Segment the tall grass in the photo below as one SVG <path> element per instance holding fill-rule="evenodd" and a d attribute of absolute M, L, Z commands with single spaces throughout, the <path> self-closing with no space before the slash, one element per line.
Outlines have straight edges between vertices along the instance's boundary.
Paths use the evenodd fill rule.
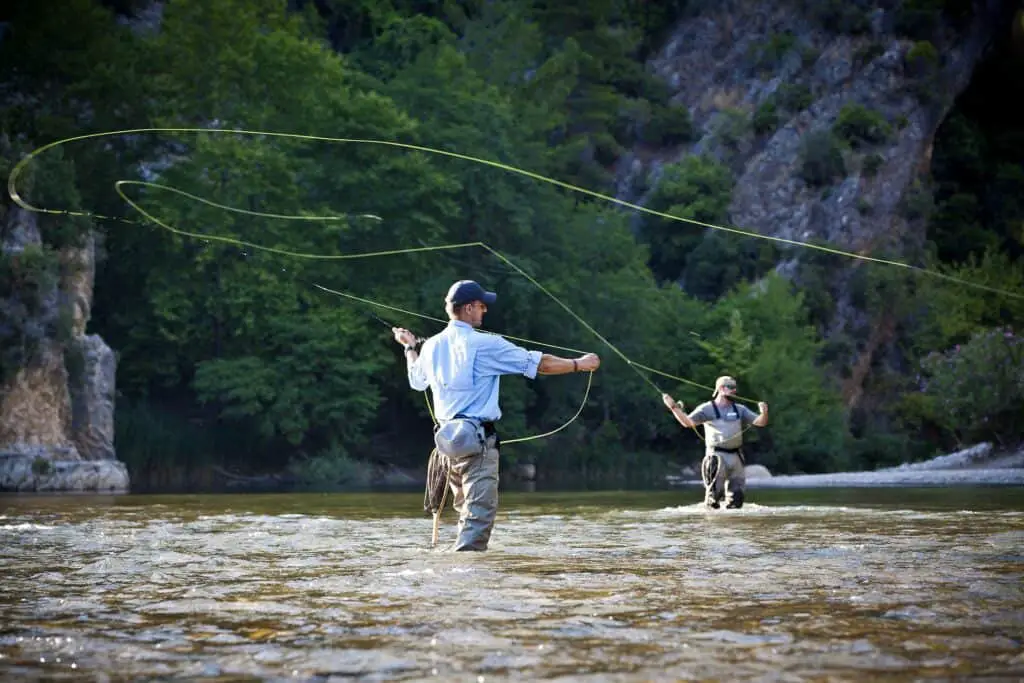
<path fill-rule="evenodd" d="M 188 488 L 208 483 L 212 474 L 209 466 L 220 461 L 217 450 L 217 440 L 210 429 L 192 422 L 185 417 L 144 402 L 122 400 L 116 405 L 115 420 L 115 447 L 119 459 L 125 463 L 135 490 Z"/>

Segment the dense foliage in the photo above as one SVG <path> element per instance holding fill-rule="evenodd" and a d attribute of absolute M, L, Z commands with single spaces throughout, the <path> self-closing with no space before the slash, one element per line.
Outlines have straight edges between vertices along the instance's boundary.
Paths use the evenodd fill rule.
<path fill-rule="evenodd" d="M 41 158 L 22 188 L 35 204 L 137 218 L 113 190 L 115 180 L 144 177 L 222 205 L 258 212 L 337 219 L 300 222 L 233 213 L 157 187 L 126 188 L 155 218 L 181 229 L 330 258 L 295 258 L 183 237 L 146 225 L 46 217 L 43 247 L 0 264 L 0 298 L 27 320 L 36 290 L 54 274 L 52 252 L 95 228 L 103 237 L 92 325 L 119 354 L 118 452 L 137 476 L 168 484 L 167 470 L 217 462 L 255 472 L 287 469 L 310 482 L 366 483 L 367 465 L 422 466 L 431 428 L 426 403 L 406 386 L 401 355 L 374 313 L 428 335 L 440 325 L 325 294 L 312 283 L 436 317 L 449 282 L 470 276 L 501 293 L 486 327 L 510 335 L 601 353 L 605 361 L 579 420 L 551 438 L 505 448 L 503 458 L 534 461 L 545 478 L 639 480 L 698 457 L 700 444 L 662 409 L 658 393 L 623 356 L 687 381 L 652 376 L 656 384 L 692 406 L 709 397 L 704 385 L 725 372 L 740 378 L 742 395 L 771 403 L 772 427 L 751 432 L 753 458 L 776 471 L 825 471 L 871 464 L 947 446 L 969 436 L 1018 439 L 1022 385 L 1001 382 L 990 422 L 988 402 L 954 406 L 933 392 L 957 392 L 992 373 L 986 362 L 1019 363 L 1020 346 L 992 346 L 1021 307 L 938 282 L 905 282 L 871 268 L 860 276 L 864 311 L 898 317 L 901 371 L 880 370 L 874 375 L 909 397 L 870 425 L 849 412 L 836 346 L 820 325 L 828 312 L 819 287 L 767 274 L 779 255 L 764 243 L 646 216 L 634 235 L 628 214 L 517 174 L 451 157 L 360 143 L 339 144 L 271 137 L 181 133 L 127 135 L 72 143 Z M 668 103 L 668 88 L 642 66 L 686 9 L 685 3 L 602 0 L 586 4 L 545 1 L 178 0 L 164 4 L 157 31 L 142 0 L 33 2 L 17 1 L 0 41 L 4 162 L 53 139 L 90 132 L 152 126 L 244 129 L 403 142 L 481 157 L 609 193 L 614 161 L 630 146 L 671 147 L 694 137 L 687 109 Z M 1019 117 L 990 136 L 975 109 L 958 109 L 938 137 L 932 225 L 933 255 L 951 274 L 1021 290 L 1024 206 Z M 700 156 L 666 167 L 648 205 L 668 213 L 713 222 L 723 221 L 735 180 L 729 167 Z M 503 380 L 503 433 L 509 438 L 553 429 L 574 414 L 583 396 L 585 377 Z M 807 181 L 824 183 L 844 169 L 838 146 L 882 143 L 891 131 L 872 111 L 850 108 L 828 135 L 833 146 L 807 148 Z M 355 253 L 484 241 L 536 278 L 617 348 L 609 348 L 507 264 L 477 248 L 347 259 Z M 4 370 L 25 361 L 27 330 L 8 320 L 0 328 Z M 773 128 L 777 111 L 797 106 L 780 96 L 752 122 L 758 134 Z"/>

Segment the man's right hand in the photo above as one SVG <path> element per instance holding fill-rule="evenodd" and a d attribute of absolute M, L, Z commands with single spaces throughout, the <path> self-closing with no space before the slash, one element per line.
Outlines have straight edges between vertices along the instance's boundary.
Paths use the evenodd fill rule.
<path fill-rule="evenodd" d="M 597 370 L 600 365 L 600 358 L 595 354 L 589 353 L 577 359 L 577 366 L 579 371 L 587 371 L 592 372 Z"/>
<path fill-rule="evenodd" d="M 410 331 L 404 328 L 394 327 L 393 326 L 392 331 L 396 342 L 404 346 L 413 346 L 416 344 L 417 340 L 416 336 Z"/>
<path fill-rule="evenodd" d="M 682 409 L 682 404 L 677 404 L 674 398 L 670 395 L 666 393 L 663 393 L 662 398 L 665 405 L 670 411 L 674 409 L 677 405 Z"/>

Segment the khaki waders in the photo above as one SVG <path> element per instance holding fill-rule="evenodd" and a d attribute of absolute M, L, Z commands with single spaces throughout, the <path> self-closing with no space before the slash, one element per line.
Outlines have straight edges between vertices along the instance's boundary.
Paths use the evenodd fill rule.
<path fill-rule="evenodd" d="M 741 449 L 729 450 L 717 448 L 706 454 L 701 466 L 702 479 L 706 490 L 705 503 L 708 507 L 719 508 L 723 498 L 727 508 L 742 508 L 744 497 L 745 480 L 744 459 Z"/>
<path fill-rule="evenodd" d="M 482 453 L 450 459 L 449 482 L 453 495 L 453 505 L 459 514 L 457 539 L 453 549 L 457 551 L 486 551 L 496 517 L 498 505 L 499 452 L 497 435 L 492 433 L 486 437 L 486 446 Z"/>

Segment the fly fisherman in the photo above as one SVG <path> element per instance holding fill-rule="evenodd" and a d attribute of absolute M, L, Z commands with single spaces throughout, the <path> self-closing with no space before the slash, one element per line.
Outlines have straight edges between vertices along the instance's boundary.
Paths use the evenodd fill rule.
<path fill-rule="evenodd" d="M 583 371 L 592 372 L 598 369 L 601 359 L 591 352 L 573 360 L 522 348 L 497 335 L 478 332 L 489 306 L 495 303 L 497 296 L 472 280 L 460 280 L 451 286 L 444 301 L 449 323 L 442 332 L 426 340 L 417 352 L 417 338 L 405 328 L 392 328 L 396 341 L 404 347 L 410 386 L 417 391 L 431 390 L 438 422 L 434 437 L 438 453 L 447 460 L 449 468 L 448 480 L 459 516 L 456 550 L 486 550 L 496 517 L 498 502 L 499 440 L 494 424 L 502 417 L 499 405 L 499 379 L 501 375 L 520 375 L 533 379 L 538 375 L 557 375 Z"/>
<path fill-rule="evenodd" d="M 741 508 L 744 501 L 745 475 L 745 461 L 742 449 L 744 423 L 763 428 L 768 422 L 768 406 L 763 401 L 758 404 L 760 413 L 756 414 L 748 408 L 735 402 L 732 397 L 736 395 L 737 385 L 733 377 L 723 376 L 717 379 L 711 401 L 705 402 L 687 414 L 682 403 L 678 403 L 668 394 L 663 394 L 663 402 L 683 427 L 692 428 L 699 424 L 704 424 L 706 451 L 701 467 L 702 478 L 706 491 L 704 504 L 711 508 L 719 508 L 721 501 L 725 498 L 726 508 Z"/>

